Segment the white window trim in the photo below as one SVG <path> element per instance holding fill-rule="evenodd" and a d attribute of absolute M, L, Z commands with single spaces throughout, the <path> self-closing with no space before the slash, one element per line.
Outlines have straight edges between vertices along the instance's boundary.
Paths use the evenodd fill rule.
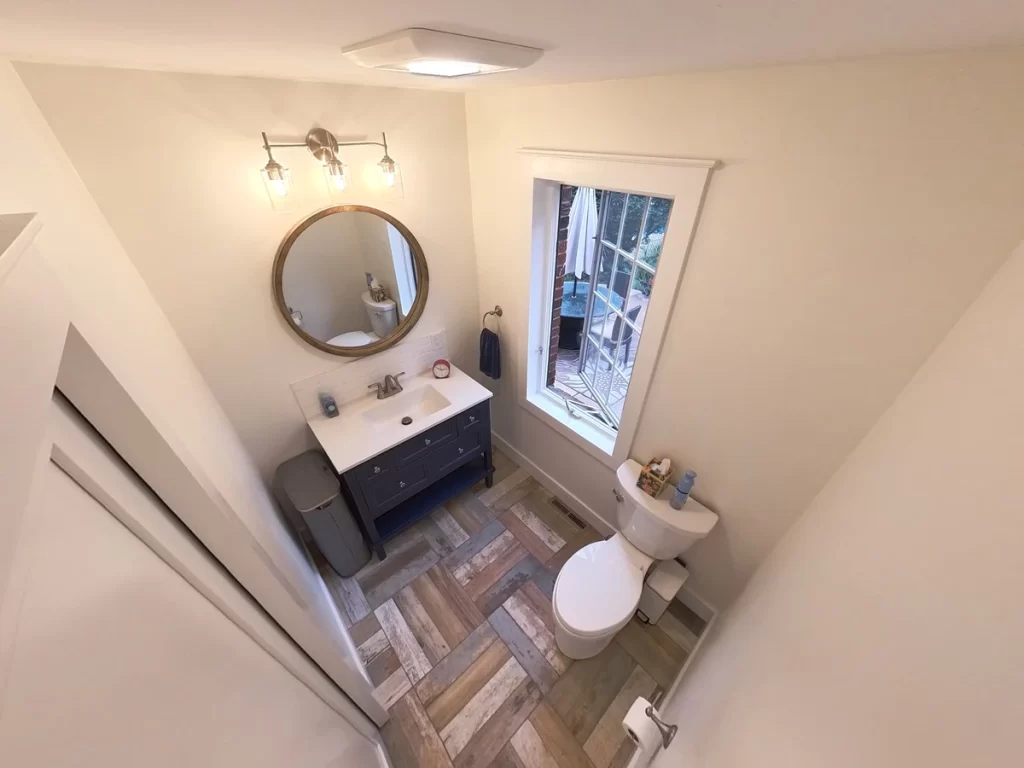
<path fill-rule="evenodd" d="M 526 199 L 522 202 L 531 212 L 529 251 L 531 255 L 529 293 L 528 359 L 519 381 L 520 406 L 612 469 L 628 458 L 666 332 L 694 234 L 708 181 L 717 161 L 663 157 L 600 154 L 526 148 L 520 150 Z M 657 278 L 650 299 L 618 431 L 597 424 L 588 418 L 571 418 L 562 400 L 547 390 L 547 355 L 552 313 L 551 301 L 554 279 L 554 260 L 560 184 L 582 186 L 668 198 L 674 200 L 657 269 Z"/>

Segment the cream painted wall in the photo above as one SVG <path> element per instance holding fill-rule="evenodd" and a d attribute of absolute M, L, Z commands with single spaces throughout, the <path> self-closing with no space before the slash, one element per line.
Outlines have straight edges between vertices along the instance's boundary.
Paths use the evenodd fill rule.
<path fill-rule="evenodd" d="M 383 209 L 405 223 L 423 247 L 430 269 L 430 294 L 415 334 L 446 327 L 455 364 L 471 369 L 479 326 L 471 221 L 464 105 L 462 94 L 241 78 L 21 64 L 18 70 L 70 158 L 266 478 L 270 477 L 280 462 L 306 449 L 311 439 L 288 384 L 342 365 L 346 360 L 310 348 L 289 330 L 270 298 L 270 272 L 276 248 L 291 226 L 307 213 L 330 204 L 318 165 L 303 149 L 279 153 L 279 159 L 292 169 L 299 190 L 318 189 L 306 195 L 301 211 L 280 215 L 271 210 L 257 172 L 266 159 L 260 143 L 260 130 L 280 139 L 301 139 L 313 124 L 328 127 L 342 139 L 388 136 L 390 153 L 400 165 L 405 199 L 395 200 L 366 195 L 350 201 Z M 356 173 L 380 160 L 380 148 L 351 149 L 342 156 Z"/>
<path fill-rule="evenodd" d="M 75 329 L 99 357 L 151 426 L 198 478 L 224 515 L 207 522 L 217 541 L 195 531 L 222 562 L 233 564 L 260 561 L 271 589 L 265 593 L 237 569 L 234 573 L 289 633 L 298 639 L 324 670 L 343 667 L 349 675 L 361 676 L 361 663 L 318 574 L 287 529 L 250 456 L 135 267 L 78 176 L 11 64 L 0 59 L 0 153 L 4 158 L 4 183 L 0 185 L 0 213 L 37 212 L 42 226 L 33 243 L 57 275 L 70 302 L 69 314 Z M 228 540 L 237 548 L 227 552 L 219 545 Z M 189 290 L 202 291 L 201 283 Z"/>
<path fill-rule="evenodd" d="M 1022 245 L 812 503 L 758 572 L 700 656 L 667 713 L 681 727 L 673 745 L 654 765 L 703 767 L 744 765 L 804 767 L 1003 766 L 1019 764 L 1024 713 L 1024 602 L 1021 466 L 1024 444 L 1024 249 Z"/>
<path fill-rule="evenodd" d="M 466 95 L 481 310 L 502 304 L 506 376 L 499 382 L 493 407 L 495 430 L 593 510 L 612 520 L 612 473 L 524 411 L 514 399 L 527 351 L 524 347 L 528 254 L 517 252 L 523 218 L 501 193 L 517 176 L 517 149 L 527 147 L 716 158 L 725 164 L 714 175 L 632 454 L 639 459 L 665 454 L 698 471 L 697 496 L 722 513 L 721 525 L 687 554 L 694 591 L 720 608 L 728 605 L 774 545 L 880 415 L 1024 234 L 1024 91 L 1020 87 L 1024 49 L 686 75 L 578 85 L 482 91 Z"/>

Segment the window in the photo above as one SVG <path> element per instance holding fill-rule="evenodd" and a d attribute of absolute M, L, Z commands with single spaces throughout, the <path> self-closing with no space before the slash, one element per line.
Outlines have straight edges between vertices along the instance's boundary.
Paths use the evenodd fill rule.
<path fill-rule="evenodd" d="M 519 368 L 521 407 L 603 463 L 614 468 L 629 455 L 672 310 L 713 161 L 523 149 L 530 197 L 523 221 L 530 257 L 526 365 Z"/>
<path fill-rule="evenodd" d="M 643 329 L 672 203 L 669 199 L 560 184 L 560 217 L 555 251 L 548 378 L 549 392 L 565 401 L 567 412 L 576 412 L 613 430 L 618 430 Z"/>

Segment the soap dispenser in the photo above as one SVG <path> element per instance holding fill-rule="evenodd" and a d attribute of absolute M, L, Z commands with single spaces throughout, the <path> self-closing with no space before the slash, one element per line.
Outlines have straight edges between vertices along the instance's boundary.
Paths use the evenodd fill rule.
<path fill-rule="evenodd" d="M 678 510 L 682 508 L 688 498 L 691 491 L 694 485 L 696 474 L 693 470 L 687 470 L 679 482 L 669 503 L 672 508 Z"/>

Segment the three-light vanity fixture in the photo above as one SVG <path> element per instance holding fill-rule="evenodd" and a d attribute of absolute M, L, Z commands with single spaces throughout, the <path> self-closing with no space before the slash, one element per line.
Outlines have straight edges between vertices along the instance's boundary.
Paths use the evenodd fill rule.
<path fill-rule="evenodd" d="M 386 134 L 382 133 L 382 142 L 364 141 L 339 142 L 331 132 L 323 128 L 313 128 L 307 133 L 304 143 L 270 143 L 265 132 L 261 134 L 269 162 L 261 169 L 261 175 L 272 203 L 287 197 L 292 187 L 290 170 L 275 160 L 272 153 L 272 149 L 295 148 L 305 148 L 322 164 L 324 176 L 330 192 L 343 192 L 350 183 L 348 167 L 338 156 L 339 147 L 360 146 L 381 146 L 385 153 L 378 163 L 384 184 L 388 187 L 393 187 L 396 181 L 397 165 L 388 153 Z"/>

